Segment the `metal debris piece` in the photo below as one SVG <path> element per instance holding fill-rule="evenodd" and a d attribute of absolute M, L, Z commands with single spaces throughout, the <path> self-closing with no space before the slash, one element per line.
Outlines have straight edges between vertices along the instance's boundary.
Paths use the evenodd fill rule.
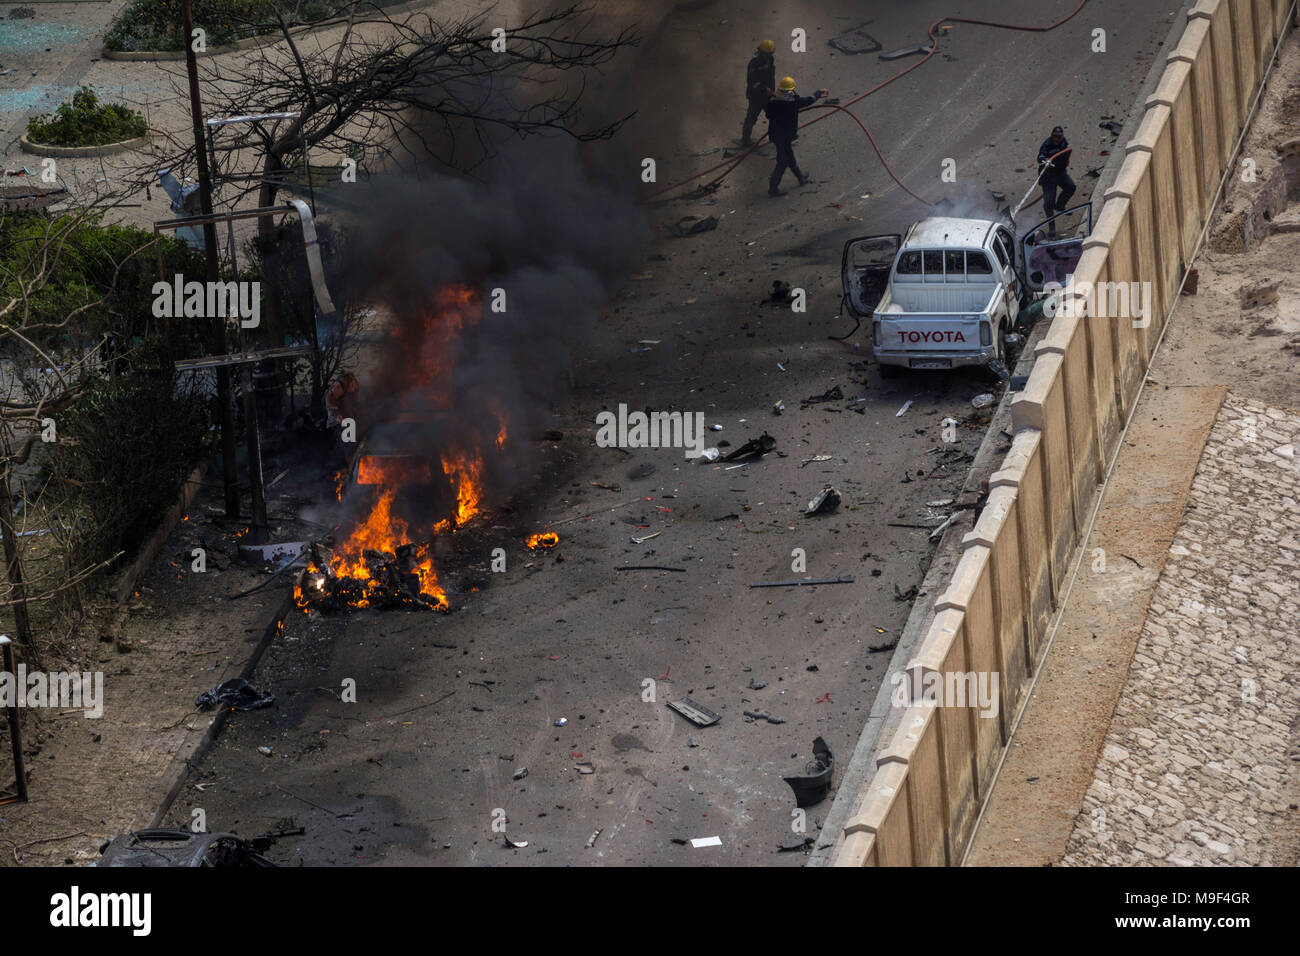
<path fill-rule="evenodd" d="M 776 439 L 764 431 L 759 438 L 752 439 L 721 458 L 722 461 L 733 461 L 762 455 L 774 449 L 776 445 Z"/>
<path fill-rule="evenodd" d="M 558 718 L 554 722 L 554 726 L 559 727 L 563 727 L 568 723 L 567 718 L 562 717 Z"/>
<path fill-rule="evenodd" d="M 933 43 L 925 43 L 912 47 L 903 48 L 886 53 L 881 54 L 879 58 L 882 61 L 886 61 L 898 59 L 911 55 L 924 54 L 929 54 L 933 49 Z"/>
<path fill-rule="evenodd" d="M 802 460 L 801 463 L 801 468 L 806 466 L 811 463 L 818 462 L 828 461 L 832 459 L 832 455 L 816 455 L 816 456 Z"/>
<path fill-rule="evenodd" d="M 840 34 L 830 39 L 827 44 L 845 54 L 852 55 L 875 52 L 882 48 L 881 44 L 871 36 L 860 29 L 854 29 Z"/>
<path fill-rule="evenodd" d="M 941 524 L 932 531 L 929 536 L 929 540 L 934 540 L 941 536 L 945 530 L 959 518 L 969 512 L 965 509 L 953 513 Z"/>
<path fill-rule="evenodd" d="M 523 849 L 528 846 L 528 841 L 514 841 L 509 838 L 508 835 L 503 834 L 505 848 Z"/>
<path fill-rule="evenodd" d="M 512 775 L 512 780 L 520 780 L 524 778 L 528 775 L 528 768 L 524 767 L 516 769 Z"/>
<path fill-rule="evenodd" d="M 721 720 L 720 715 L 700 705 L 689 698 L 683 698 L 677 701 L 668 701 L 667 706 L 701 727 L 711 726 Z"/>
<path fill-rule="evenodd" d="M 987 407 L 995 403 L 996 399 L 994 395 L 986 392 L 975 396 L 971 401 L 972 407 L 978 409 Z"/>
<path fill-rule="evenodd" d="M 662 534 L 662 530 L 656 531 L 650 534 L 638 537 L 633 537 L 629 540 L 634 544 L 639 545 Z"/>
<path fill-rule="evenodd" d="M 693 848 L 699 848 L 713 846 L 721 846 L 722 842 L 719 836 L 712 836 L 703 838 L 692 838 L 690 842 Z"/>
<path fill-rule="evenodd" d="M 576 763 L 574 766 L 578 773 L 584 775 L 590 775 L 595 773 L 595 769 L 593 764 L 589 762 Z"/>
<path fill-rule="evenodd" d="M 595 844 L 598 838 L 602 832 L 603 828 L 598 828 L 590 835 L 585 844 L 586 848 L 592 848 Z"/>
<path fill-rule="evenodd" d="M 760 720 L 765 720 L 770 723 L 775 724 L 781 724 L 787 722 L 787 718 L 774 716 L 769 712 L 765 710 L 756 711 L 744 710 L 744 716 L 747 722 L 756 722 Z"/>
<path fill-rule="evenodd" d="M 810 516 L 821 513 L 828 513 L 834 511 L 841 502 L 841 494 L 835 489 L 828 486 L 812 499 L 809 502 L 805 510 L 805 516 Z"/>
<path fill-rule="evenodd" d="M 855 579 L 851 576 L 828 579 L 809 579 L 774 582 L 758 582 L 749 584 L 749 588 L 778 587 L 790 587 L 853 583 Z"/>
<path fill-rule="evenodd" d="M 842 387 L 835 385 L 820 395 L 812 396 L 806 398 L 802 400 L 802 404 L 808 405 L 831 401 L 838 401 L 843 399 Z"/>
<path fill-rule="evenodd" d="M 896 414 L 896 417 L 901 417 L 911 407 L 914 402 L 909 399 L 899 410 Z"/>
<path fill-rule="evenodd" d="M 805 765 L 805 775 L 783 778 L 791 787 L 795 795 L 797 807 L 801 808 L 814 805 L 824 800 L 830 788 L 834 764 L 833 754 L 823 738 L 819 736 L 813 741 L 812 749 L 814 759 Z"/>
<path fill-rule="evenodd" d="M 772 410 L 774 415 L 781 415 L 785 409 L 785 405 L 784 401 L 779 401 L 773 404 Z"/>

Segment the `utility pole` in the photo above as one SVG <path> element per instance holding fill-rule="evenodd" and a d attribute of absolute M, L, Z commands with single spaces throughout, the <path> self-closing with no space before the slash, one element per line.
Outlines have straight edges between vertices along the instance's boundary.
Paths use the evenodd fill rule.
<path fill-rule="evenodd" d="M 204 128 L 198 82 L 197 62 L 193 44 L 193 20 L 191 0 L 182 0 L 181 6 L 183 31 L 190 96 L 190 105 L 198 171 L 201 212 L 206 217 L 212 217 L 212 187 L 205 146 Z M 236 461 L 236 442 L 232 395 L 232 374 L 229 366 L 217 367 L 217 402 L 220 407 L 223 469 L 226 515 L 230 518 L 239 518 L 240 498 Z M 210 218 L 203 224 L 207 279 L 211 282 L 219 282 L 219 263 L 215 223 Z M 223 317 L 209 317 L 210 347 L 216 355 L 227 352 Z"/>
<path fill-rule="evenodd" d="M 21 725 L 16 695 L 26 689 L 17 689 L 14 700 L 7 709 L 13 760 L 16 778 L 16 799 L 22 802 L 28 802 L 27 784 L 21 738 Z M 7 635 L 0 635 L 0 666 L 13 676 L 12 680 L 17 681 L 15 662 L 12 643 Z"/>

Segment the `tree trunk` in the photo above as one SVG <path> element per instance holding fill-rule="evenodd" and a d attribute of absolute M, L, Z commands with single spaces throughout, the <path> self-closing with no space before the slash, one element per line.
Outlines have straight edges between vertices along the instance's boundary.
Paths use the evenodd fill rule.
<path fill-rule="evenodd" d="M 41 657 L 33 638 L 28 611 L 26 586 L 24 581 L 17 537 L 12 520 L 14 504 L 10 483 L 13 468 L 7 464 L 0 473 L 0 533 L 3 537 L 3 550 L 8 580 L 11 586 L 11 601 L 17 642 L 26 659 L 32 661 L 38 668 L 42 668 Z"/>

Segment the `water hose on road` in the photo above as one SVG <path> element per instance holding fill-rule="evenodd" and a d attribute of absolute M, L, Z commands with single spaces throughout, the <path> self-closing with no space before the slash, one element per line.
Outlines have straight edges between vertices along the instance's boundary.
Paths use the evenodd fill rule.
<path fill-rule="evenodd" d="M 927 205 L 934 205 L 922 199 L 904 185 L 893 172 L 866 126 L 848 107 L 873 94 L 925 64 L 938 50 L 938 31 L 942 25 L 960 23 L 1023 32 L 1049 32 L 1065 24 L 1081 12 L 1089 0 L 1081 0 L 1067 16 L 1045 26 L 1030 26 L 964 17 L 942 17 L 929 27 L 930 48 L 921 60 L 887 78 L 876 85 L 841 104 L 821 104 L 823 108 L 827 107 L 847 113 L 854 118 L 867 136 L 890 177 L 910 195 Z M 687 178 L 653 191 L 644 198 L 648 201 L 691 183 L 718 170 L 723 170 L 719 175 L 700 188 L 713 189 L 768 139 L 766 135 L 739 154 L 705 169 Z M 832 113 L 825 113 L 802 124 L 797 128 L 803 129 L 828 117 Z"/>

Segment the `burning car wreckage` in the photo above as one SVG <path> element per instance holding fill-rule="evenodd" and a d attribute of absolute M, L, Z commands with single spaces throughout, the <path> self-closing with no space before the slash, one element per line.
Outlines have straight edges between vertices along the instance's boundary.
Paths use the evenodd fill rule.
<path fill-rule="evenodd" d="M 493 400 L 479 413 L 461 411 L 452 397 L 455 360 L 462 333 L 478 324 L 482 299 L 466 286 L 445 287 L 419 322 L 399 327 L 393 334 L 388 375 L 398 384 L 396 401 L 375 411 L 380 423 L 372 425 L 345 469 L 337 475 L 337 495 L 344 508 L 346 533 L 313 541 L 305 551 L 307 563 L 294 590 L 295 602 L 301 610 L 334 613 L 350 608 L 451 610 L 451 603 L 433 561 L 436 540 L 460 533 L 483 511 L 487 486 L 511 465 L 505 453 L 509 415 Z M 551 548 L 559 541 L 554 532 L 542 532 L 527 539 L 529 549 Z"/>

